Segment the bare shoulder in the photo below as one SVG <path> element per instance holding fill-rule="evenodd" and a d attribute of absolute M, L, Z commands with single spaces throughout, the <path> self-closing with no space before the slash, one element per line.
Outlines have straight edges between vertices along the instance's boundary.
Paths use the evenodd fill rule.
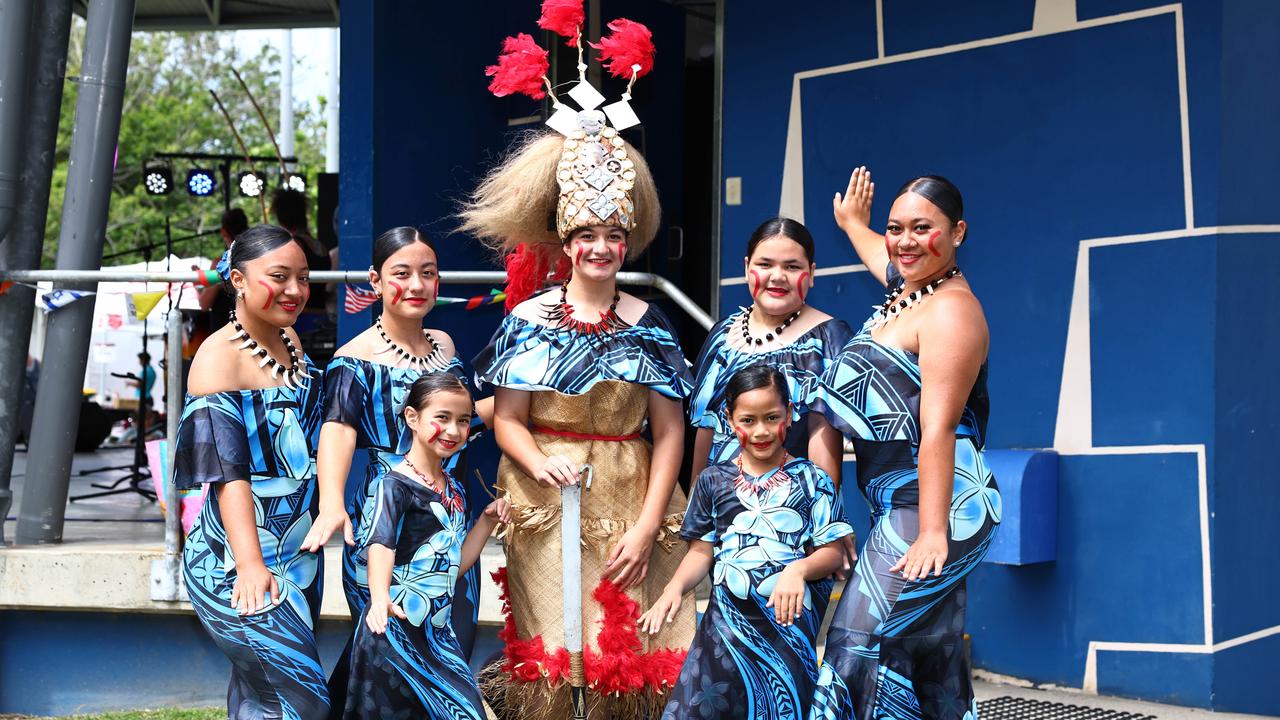
<path fill-rule="evenodd" d="M 511 314 L 519 318 L 535 323 L 540 322 L 545 309 L 550 305 L 550 301 L 556 297 L 553 293 L 558 293 L 558 289 L 553 288 L 536 295 L 518 304 Z"/>
<path fill-rule="evenodd" d="M 229 340 L 234 331 L 229 324 L 212 333 L 200 346 L 192 362 L 188 377 L 188 392 L 193 395 L 205 395 L 241 389 L 239 379 L 239 354 L 236 345 Z"/>
<path fill-rule="evenodd" d="M 988 327 L 980 301 L 965 287 L 956 287 L 938 291 L 931 297 L 921 320 L 919 335 L 921 348 L 945 346 L 955 349 L 976 352 L 982 356 L 986 356 L 989 337 Z"/>
<path fill-rule="evenodd" d="M 449 334 L 443 330 L 435 328 L 429 328 L 428 331 L 439 346 L 440 346 L 443 353 L 446 358 L 452 358 L 457 356 L 457 350 L 455 342 Z"/>
<path fill-rule="evenodd" d="M 929 304 L 930 309 L 927 320 L 930 324 L 951 324 L 958 323 L 979 325 L 985 330 L 986 324 L 984 312 L 980 301 L 967 287 L 957 286 L 950 288 L 944 288 L 935 292 Z"/>
<path fill-rule="evenodd" d="M 370 327 L 358 334 L 346 343 L 335 352 L 335 357 L 348 357 L 367 360 L 370 359 L 371 351 L 371 339 L 376 332 L 374 328 Z"/>
<path fill-rule="evenodd" d="M 620 292 L 618 304 L 616 311 L 619 317 L 629 324 L 633 325 L 638 324 L 649 310 L 649 303 L 625 292 Z"/>

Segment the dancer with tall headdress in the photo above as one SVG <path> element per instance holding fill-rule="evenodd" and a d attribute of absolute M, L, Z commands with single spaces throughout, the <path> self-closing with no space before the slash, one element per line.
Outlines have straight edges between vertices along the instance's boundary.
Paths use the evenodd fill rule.
<path fill-rule="evenodd" d="M 553 96 L 556 112 L 547 123 L 558 133 L 530 135 L 487 175 L 462 209 L 463 229 L 506 252 L 509 277 L 508 315 L 489 346 L 473 361 L 478 380 L 495 385 L 495 433 L 503 453 L 498 482 L 512 504 L 513 526 L 505 539 L 508 565 L 497 577 L 506 599 L 505 662 L 481 682 L 497 713 L 526 718 L 566 717 L 570 704 L 570 686 L 586 685 L 591 718 L 655 717 L 662 709 L 693 635 L 694 617 L 691 600 L 660 633 L 641 638 L 635 625 L 641 609 L 655 601 L 684 554 L 676 540 L 686 501 L 676 484 L 683 443 L 682 400 L 689 394 L 689 372 L 670 321 L 657 307 L 618 290 L 616 276 L 626 258 L 638 256 L 653 239 L 661 217 L 656 190 L 643 157 L 617 133 L 636 122 L 626 99 L 597 110 L 604 98 L 581 77 L 568 95 L 584 108 L 576 113 Z M 504 56 L 490 71 L 495 93 L 522 92 L 541 99 L 546 81 L 546 55 L 527 34 L 507 39 Z M 653 65 L 649 30 L 636 23 L 616 19 L 600 44 L 608 69 L 633 81 Z M 582 3 L 547 2 L 540 24 L 580 42 Z M 563 577 L 561 532 L 581 530 L 581 577 Z M 580 528 L 561 527 L 561 490 L 581 479 Z M 579 659 L 565 648 L 575 619 L 580 621 L 583 648 Z M 561 285 L 529 300 L 554 266 Z M 581 601 L 581 618 L 564 618 L 565 602 Z"/>

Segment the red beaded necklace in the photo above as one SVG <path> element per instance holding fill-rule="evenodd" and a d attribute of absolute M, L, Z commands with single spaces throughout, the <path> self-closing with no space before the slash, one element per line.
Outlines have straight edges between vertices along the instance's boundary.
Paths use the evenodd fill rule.
<path fill-rule="evenodd" d="M 463 507 L 462 498 L 452 490 L 447 471 L 443 471 L 442 489 L 437 491 L 432 481 L 429 477 L 418 470 L 406 456 L 404 460 L 405 465 L 418 477 L 420 481 L 430 489 L 437 492 L 441 496 L 443 505 L 451 512 L 460 512 Z"/>
<path fill-rule="evenodd" d="M 735 461 L 739 472 L 734 483 L 736 489 L 750 492 L 757 495 L 763 492 L 767 492 L 790 481 L 792 477 L 782 469 L 788 461 L 788 453 L 784 450 L 782 461 L 776 471 L 767 478 L 753 482 L 747 479 L 742 466 L 741 452 Z"/>

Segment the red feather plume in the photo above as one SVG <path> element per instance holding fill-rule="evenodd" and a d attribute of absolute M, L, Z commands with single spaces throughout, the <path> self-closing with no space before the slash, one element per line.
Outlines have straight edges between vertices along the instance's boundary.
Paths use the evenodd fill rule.
<path fill-rule="evenodd" d="M 541 289 L 546 279 L 549 263 L 547 257 L 525 243 L 521 243 L 515 250 L 506 256 L 505 262 L 508 278 L 506 291 L 505 307 L 507 312 L 512 311 L 515 307 Z"/>
<path fill-rule="evenodd" d="M 516 93 L 522 93 L 537 101 L 545 98 L 544 78 L 549 68 L 548 52 L 540 47 L 531 36 L 525 33 L 521 33 L 504 39 L 502 52 L 498 59 L 498 64 L 486 67 L 486 75 L 493 78 L 489 85 L 489 90 L 499 98 Z"/>
<path fill-rule="evenodd" d="M 630 79 L 632 73 L 632 65 L 640 65 L 635 76 L 640 77 L 649 73 L 653 68 L 655 49 L 650 31 L 644 24 L 621 18 L 609 23 L 607 27 L 612 31 L 610 35 L 602 38 L 599 44 L 591 43 L 592 47 L 600 51 L 600 61 L 614 77 Z"/>
<path fill-rule="evenodd" d="M 542 4 L 542 13 L 537 23 L 540 28 L 550 31 L 567 38 L 566 44 L 570 47 L 577 47 L 579 32 L 585 20 L 585 14 L 583 6 L 583 0 L 544 0 Z"/>

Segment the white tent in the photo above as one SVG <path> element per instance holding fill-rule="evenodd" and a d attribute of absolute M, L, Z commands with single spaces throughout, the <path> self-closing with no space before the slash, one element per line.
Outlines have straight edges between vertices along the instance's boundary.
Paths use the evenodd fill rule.
<path fill-rule="evenodd" d="M 124 379 L 111 377 L 111 373 L 140 373 L 137 354 L 144 349 L 144 329 L 146 336 L 145 349 L 151 356 L 158 379 L 152 389 L 152 404 L 157 407 L 163 395 L 163 376 L 158 363 L 163 358 L 167 316 L 171 308 L 199 310 L 199 287 L 191 283 L 130 282 L 102 282 L 97 286 L 89 356 L 86 370 L 85 387 L 97 393 L 99 401 L 109 405 L 114 397 L 136 398 L 136 389 L 129 387 Z M 102 268 L 107 271 L 134 272 L 186 272 L 193 266 L 208 270 L 210 262 L 206 257 L 182 258 L 171 255 L 167 259 Z M 129 313 L 127 296 L 132 293 L 168 291 L 143 322 Z M 46 313 L 38 312 L 33 323 L 30 352 L 37 360 L 43 356 Z M 52 283 L 41 282 L 35 301 L 40 308 L 40 296 L 52 290 Z M 75 302 L 89 302 L 89 297 Z"/>

